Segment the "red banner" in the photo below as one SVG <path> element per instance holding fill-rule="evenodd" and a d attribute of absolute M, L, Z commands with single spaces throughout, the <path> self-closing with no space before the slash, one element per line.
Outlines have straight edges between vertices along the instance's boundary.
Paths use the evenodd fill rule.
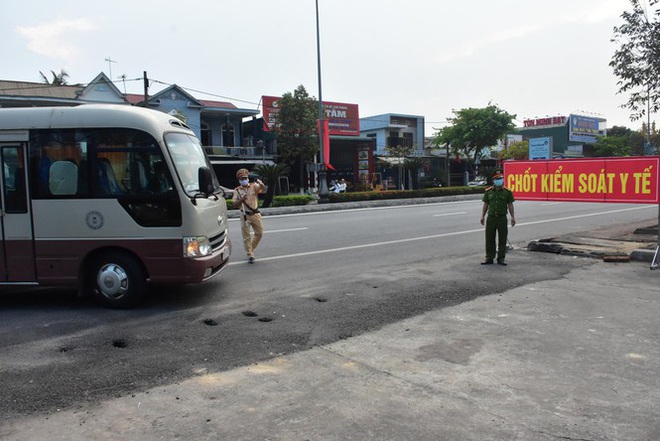
<path fill-rule="evenodd" d="M 586 158 L 563 160 L 504 161 L 505 184 L 513 193 L 517 200 L 538 200 L 656 204 L 660 203 L 660 173 L 660 156 L 645 156 L 643 157 L 608 158 Z"/>
<path fill-rule="evenodd" d="M 336 169 L 331 165 L 330 160 L 330 139 L 329 120 L 323 120 L 323 150 L 324 160 L 326 167 L 332 170 Z"/>
<path fill-rule="evenodd" d="M 340 103 L 323 101 L 324 120 L 328 121 L 330 135 L 358 136 L 360 134 L 359 121 L 359 108 L 357 104 Z M 265 124 L 264 130 L 269 131 L 277 122 L 277 115 L 279 112 L 279 99 L 282 97 L 262 96 L 262 102 L 263 108 L 262 112 Z"/>

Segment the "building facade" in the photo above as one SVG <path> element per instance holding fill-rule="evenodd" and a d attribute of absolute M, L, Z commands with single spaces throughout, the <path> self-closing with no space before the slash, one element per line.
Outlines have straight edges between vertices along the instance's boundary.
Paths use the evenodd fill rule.
<path fill-rule="evenodd" d="M 414 156 L 422 156 L 424 151 L 424 141 L 425 137 L 424 128 L 424 116 L 387 113 L 368 117 L 360 118 L 360 132 L 361 136 L 370 137 L 375 139 L 375 150 L 374 154 L 378 156 L 389 156 L 386 148 L 400 146 L 414 148 L 413 153 Z"/>
<path fill-rule="evenodd" d="M 233 155 L 248 154 L 263 154 L 255 144 L 252 135 L 243 133 L 242 124 L 244 118 L 257 116 L 258 110 L 239 108 L 231 103 L 197 99 L 182 88 L 176 85 L 172 85 L 153 95 L 126 94 L 121 92 L 103 72 L 86 85 L 53 85 L 42 83 L 7 81 L 0 80 L 0 107 L 70 106 L 88 103 L 97 103 L 144 106 L 179 117 L 195 132 L 209 153 Z"/>
<path fill-rule="evenodd" d="M 531 119 L 523 121 L 523 127 L 518 128 L 517 133 L 522 135 L 522 139 L 530 143 L 530 159 L 549 159 L 559 157 L 574 157 L 593 156 L 593 145 L 599 137 L 606 136 L 607 121 L 603 118 L 573 114 L 567 116 L 557 116 Z M 548 145 L 547 152 L 544 151 L 543 145 Z"/>

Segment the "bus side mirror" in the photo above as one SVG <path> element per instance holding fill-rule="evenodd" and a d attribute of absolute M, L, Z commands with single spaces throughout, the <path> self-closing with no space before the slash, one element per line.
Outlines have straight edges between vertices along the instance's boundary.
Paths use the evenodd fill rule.
<path fill-rule="evenodd" d="M 207 195 L 214 194 L 213 175 L 211 171 L 208 167 L 203 166 L 198 169 L 198 173 L 199 187 L 200 193 Z"/>

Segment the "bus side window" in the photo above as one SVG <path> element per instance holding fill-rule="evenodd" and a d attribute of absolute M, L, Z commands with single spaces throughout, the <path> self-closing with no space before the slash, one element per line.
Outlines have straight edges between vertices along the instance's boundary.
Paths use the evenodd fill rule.
<path fill-rule="evenodd" d="M 154 193 L 159 194 L 164 193 L 168 191 L 173 189 L 173 185 L 170 178 L 168 173 L 166 164 L 162 160 L 154 163 L 154 174 L 151 179 L 149 185 L 149 189 Z"/>
<path fill-rule="evenodd" d="M 23 147 L 8 147 L 3 149 L 3 162 L 7 160 L 8 156 L 16 158 L 18 162 L 9 168 L 6 162 L 4 162 L 3 183 L 4 190 L 5 208 L 8 213 L 27 213 L 27 197 L 25 181 L 25 171 L 22 163 Z"/>
<path fill-rule="evenodd" d="M 49 188 L 52 195 L 74 195 L 77 193 L 78 183 L 78 167 L 74 161 L 71 160 L 55 161 L 50 167 L 49 178 Z"/>
<path fill-rule="evenodd" d="M 39 193 L 42 195 L 46 195 L 50 194 L 49 186 L 49 182 L 50 168 L 53 162 L 52 159 L 45 155 L 41 157 L 39 162 L 38 175 L 38 181 Z"/>
<path fill-rule="evenodd" d="M 99 157 L 97 162 L 98 170 L 98 183 L 101 194 L 110 195 L 115 195 L 124 194 L 119 184 L 116 179 L 114 171 L 110 162 L 106 157 Z"/>
<path fill-rule="evenodd" d="M 130 188 L 133 193 L 139 193 L 144 191 L 148 189 L 149 180 L 146 169 L 145 165 L 140 159 L 135 159 L 131 162 L 131 166 L 129 170 L 130 182 Z"/>

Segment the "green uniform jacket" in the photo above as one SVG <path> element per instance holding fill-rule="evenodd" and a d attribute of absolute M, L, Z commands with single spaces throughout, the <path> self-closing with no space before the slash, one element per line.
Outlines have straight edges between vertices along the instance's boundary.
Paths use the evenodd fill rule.
<path fill-rule="evenodd" d="M 482 201 L 488 204 L 488 215 L 503 216 L 507 215 L 508 211 L 508 204 L 514 202 L 514 197 L 512 191 L 503 186 L 499 188 L 493 187 L 487 188 L 482 199 Z"/>

